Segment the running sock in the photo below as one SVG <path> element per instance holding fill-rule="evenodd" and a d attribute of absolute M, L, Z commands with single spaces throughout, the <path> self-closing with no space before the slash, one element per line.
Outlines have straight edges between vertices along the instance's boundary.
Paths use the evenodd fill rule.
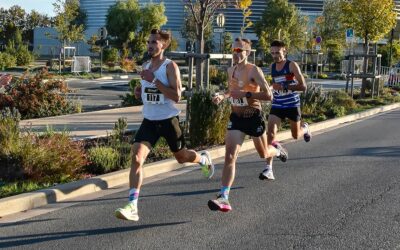
<path fill-rule="evenodd" d="M 272 170 L 272 165 L 267 164 L 264 170 L 264 171 L 267 170 Z"/>
<path fill-rule="evenodd" d="M 309 130 L 308 125 L 303 124 L 302 126 L 303 130 L 303 134 L 305 134 L 309 133 Z"/>
<path fill-rule="evenodd" d="M 205 155 L 201 155 L 200 158 L 199 164 L 200 163 L 202 165 L 208 164 L 207 163 L 207 157 Z"/>
<path fill-rule="evenodd" d="M 129 202 L 131 203 L 135 206 L 137 206 L 138 198 L 139 198 L 139 194 L 140 190 L 135 188 L 133 188 L 129 190 Z"/>
<path fill-rule="evenodd" d="M 276 157 L 278 157 L 282 154 L 281 153 L 280 149 L 276 149 Z"/>
<path fill-rule="evenodd" d="M 226 186 L 222 186 L 221 189 L 220 193 L 221 195 L 224 199 L 228 199 L 229 197 L 230 187 Z"/>

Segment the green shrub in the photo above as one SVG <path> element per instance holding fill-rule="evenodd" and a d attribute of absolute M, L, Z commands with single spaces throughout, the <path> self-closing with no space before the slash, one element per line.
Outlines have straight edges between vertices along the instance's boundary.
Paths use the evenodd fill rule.
<path fill-rule="evenodd" d="M 193 147 L 201 145 L 211 145 L 220 144 L 224 142 L 226 127 L 227 123 L 229 119 L 230 109 L 230 105 L 226 102 L 221 103 L 220 105 L 216 105 L 212 103 L 211 94 L 211 90 L 206 91 L 194 92 L 190 103 L 190 132 L 189 130 L 190 138 L 190 145 Z"/>
<path fill-rule="evenodd" d="M 215 66 L 211 66 L 209 69 L 209 76 L 210 84 L 213 85 L 220 86 L 221 89 L 226 89 L 227 87 L 228 75 L 226 70 L 220 70 L 216 67 Z"/>
<path fill-rule="evenodd" d="M 327 79 L 328 77 L 328 75 L 324 73 L 319 73 L 318 76 L 319 79 Z"/>
<path fill-rule="evenodd" d="M 119 54 L 118 49 L 114 48 L 109 48 L 111 49 L 107 49 L 103 50 L 103 62 L 107 64 L 108 64 L 109 67 L 114 67 L 115 65 L 119 60 Z"/>
<path fill-rule="evenodd" d="M 0 109 L 6 108 L 6 107 L 18 109 L 24 119 L 33 118 L 53 116 L 71 113 L 75 111 L 75 105 L 67 99 L 66 94 L 70 92 L 64 80 L 56 79 L 46 71 L 42 71 L 33 76 L 24 75 L 19 78 L 13 78 L 9 88 L 6 89 L 5 93 L 0 93 Z"/>
<path fill-rule="evenodd" d="M 98 147 L 94 147 L 89 149 L 88 152 L 88 157 L 89 163 L 86 167 L 85 169 L 91 173 L 96 174 L 102 174 L 107 173 L 113 170 L 117 167 L 117 163 L 119 158 L 118 152 L 114 149 L 111 147 L 104 146 L 100 146 Z"/>
<path fill-rule="evenodd" d="M 67 178 L 78 178 L 82 172 L 83 168 L 87 163 L 87 161 L 82 142 L 72 141 L 66 133 L 61 134 L 57 134 L 47 137 L 40 137 L 36 135 L 28 134 L 22 137 L 21 149 L 18 153 L 22 159 L 22 165 L 24 172 L 25 179 L 35 180 L 41 183 L 46 182 L 55 182 L 57 183 Z"/>
<path fill-rule="evenodd" d="M 15 195 L 26 192 L 29 192 L 45 188 L 51 187 L 54 183 L 39 183 L 31 181 L 21 181 L 17 182 L 5 183 L 0 183 L 0 198 L 9 197 L 7 196 Z"/>
<path fill-rule="evenodd" d="M 19 46 L 17 50 L 15 55 L 16 57 L 16 64 L 19 66 L 28 66 L 33 60 L 33 54 L 29 51 L 27 46 Z"/>
<path fill-rule="evenodd" d="M 120 96 L 120 97 L 122 100 L 122 106 L 126 107 L 127 106 L 138 106 L 143 104 L 142 101 L 143 100 L 137 99 L 135 98 L 134 91 L 136 87 L 136 86 L 140 86 L 140 79 L 132 79 L 129 83 L 129 93 L 128 93 L 124 96 Z"/>
<path fill-rule="evenodd" d="M 5 52 L 1 53 L 0 51 L 0 70 L 6 70 L 4 69 L 16 66 L 17 60 L 18 59 L 14 56 L 8 53 Z"/>
<path fill-rule="evenodd" d="M 329 98 L 323 93 L 321 88 L 320 86 L 312 85 L 308 85 L 306 90 L 305 92 L 301 94 L 300 99 L 302 111 L 302 114 L 306 116 L 320 115 L 324 113 L 324 106 L 329 102 Z"/>
<path fill-rule="evenodd" d="M 0 155 L 6 156 L 17 150 L 19 146 L 19 134 L 20 132 L 19 127 L 20 115 L 17 109 L 4 108 L 6 109 L 0 110 Z"/>

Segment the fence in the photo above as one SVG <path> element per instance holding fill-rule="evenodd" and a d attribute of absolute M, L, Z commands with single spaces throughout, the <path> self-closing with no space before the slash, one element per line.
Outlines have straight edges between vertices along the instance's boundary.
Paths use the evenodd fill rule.
<path fill-rule="evenodd" d="M 396 86 L 400 86 L 400 68 L 396 68 L 384 67 L 382 65 L 381 70 L 381 74 L 383 78 L 386 85 L 391 87 Z"/>

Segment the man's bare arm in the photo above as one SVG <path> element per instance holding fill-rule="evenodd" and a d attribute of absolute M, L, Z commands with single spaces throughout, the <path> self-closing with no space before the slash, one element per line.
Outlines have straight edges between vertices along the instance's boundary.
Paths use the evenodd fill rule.
<path fill-rule="evenodd" d="M 292 71 L 297 81 L 297 84 L 288 86 L 288 89 L 294 91 L 305 91 L 307 88 L 307 86 L 303 75 L 297 63 L 292 61 L 289 66 L 291 73 Z"/>
<path fill-rule="evenodd" d="M 180 73 L 179 69 L 176 63 L 172 61 L 172 62 L 168 64 L 166 69 L 167 71 L 167 76 L 169 84 L 169 86 L 165 86 L 163 83 L 158 80 L 155 82 L 156 87 L 168 98 L 176 102 L 179 102 L 181 95 L 182 87 Z"/>
<path fill-rule="evenodd" d="M 251 75 L 250 75 L 259 86 L 260 86 L 261 92 L 256 92 L 252 93 L 252 98 L 256 99 L 261 100 L 271 101 L 273 97 L 271 89 L 269 85 L 269 84 L 265 78 L 264 74 L 260 68 L 256 66 L 255 67 L 252 71 Z"/>

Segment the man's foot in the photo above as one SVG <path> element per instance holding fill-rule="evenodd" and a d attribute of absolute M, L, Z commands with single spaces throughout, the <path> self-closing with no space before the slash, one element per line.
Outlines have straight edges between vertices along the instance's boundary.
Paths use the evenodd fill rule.
<path fill-rule="evenodd" d="M 272 146 L 273 146 L 277 149 L 278 149 L 280 153 L 279 156 L 277 156 L 282 162 L 286 162 L 288 158 L 288 153 L 286 149 L 278 142 L 272 142 Z"/>
<path fill-rule="evenodd" d="M 275 179 L 272 168 L 266 168 L 266 170 L 265 168 L 261 174 L 260 172 L 259 179 L 262 180 L 275 180 Z"/>
<path fill-rule="evenodd" d="M 136 221 L 140 220 L 139 219 L 137 206 L 135 206 L 130 203 L 129 203 L 122 208 L 119 208 L 115 210 L 115 216 L 120 219 Z"/>
<path fill-rule="evenodd" d="M 309 124 L 305 122 L 304 122 L 302 126 L 303 126 L 303 130 L 307 130 L 306 131 L 303 136 L 304 137 L 304 141 L 307 142 L 309 142 L 311 140 L 311 136 L 312 138 L 311 132 L 309 128 Z"/>
<path fill-rule="evenodd" d="M 204 164 L 199 163 L 201 167 L 201 170 L 204 176 L 209 179 L 214 175 L 215 168 L 213 162 L 212 164 L 212 160 L 211 156 L 208 151 L 205 151 L 201 153 L 201 156 L 204 156 L 206 159 L 206 163 Z"/>
<path fill-rule="evenodd" d="M 219 211 L 217 210 L 224 212 L 228 212 L 232 210 L 232 208 L 228 200 L 224 198 L 220 195 L 219 194 L 216 200 L 209 200 L 208 202 L 208 206 L 210 210 L 215 211 Z"/>

